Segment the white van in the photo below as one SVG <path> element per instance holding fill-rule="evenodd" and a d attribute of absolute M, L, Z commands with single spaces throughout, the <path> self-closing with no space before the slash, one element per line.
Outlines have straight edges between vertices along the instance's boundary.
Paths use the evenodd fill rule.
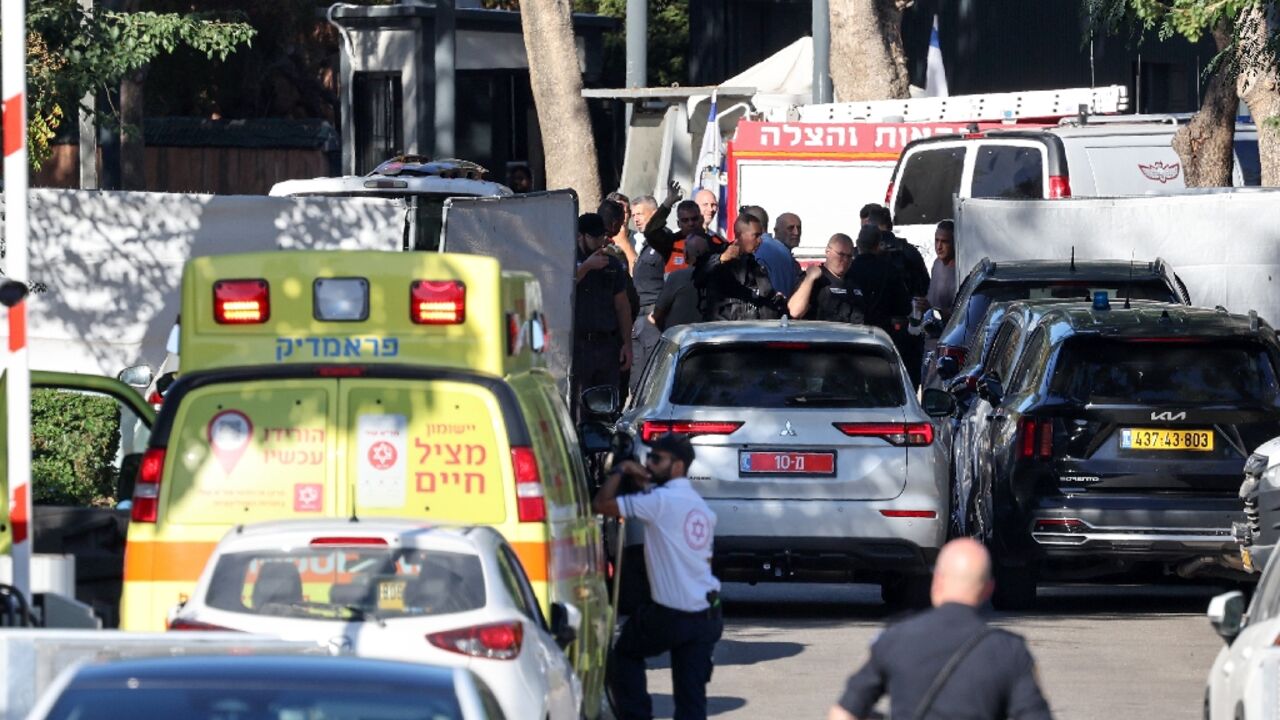
<path fill-rule="evenodd" d="M 1064 120 L 1060 126 L 1034 129 L 987 130 L 956 136 L 937 136 L 909 142 L 899 158 L 885 199 L 894 216 L 895 232 L 919 247 L 928 264 L 933 263 L 933 230 L 939 221 L 953 217 L 953 197 L 1044 198 L 1170 194 L 1186 189 L 1180 159 L 1170 144 L 1181 117 L 1118 116 L 1089 118 L 1083 126 L 1076 118 Z M 1261 184 L 1256 125 L 1240 125 L 1236 129 L 1233 186 L 1251 186 Z"/>

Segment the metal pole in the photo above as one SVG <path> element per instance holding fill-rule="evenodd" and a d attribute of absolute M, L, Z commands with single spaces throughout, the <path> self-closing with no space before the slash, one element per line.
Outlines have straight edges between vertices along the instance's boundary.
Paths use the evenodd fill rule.
<path fill-rule="evenodd" d="M 28 280 L 27 236 L 28 228 L 28 160 L 26 142 L 27 131 L 25 32 L 25 0 L 4 0 L 0 14 L 0 25 L 3 29 L 0 54 L 2 68 L 5 229 L 6 250 L 3 267 L 8 278 L 26 284 Z M 25 597 L 30 598 L 30 566 L 31 546 L 29 519 L 31 515 L 30 478 L 30 382 L 26 336 L 26 299 L 9 308 L 9 352 L 6 372 L 9 523 L 12 537 L 11 552 L 13 584 Z"/>
<path fill-rule="evenodd" d="M 83 190 L 91 190 L 98 189 L 97 155 L 97 131 L 94 115 L 90 112 L 96 108 L 96 93 L 90 90 L 82 99 L 82 104 L 86 109 L 79 113 L 79 187 Z M 80 0 L 80 7 L 87 13 L 93 13 L 94 0 Z"/>
<path fill-rule="evenodd" d="M 434 65 L 434 116 L 435 132 L 432 155 L 438 158 L 447 158 L 456 156 L 455 137 L 456 97 L 455 70 L 456 66 L 456 24 L 454 0 L 437 0 L 433 20 L 435 40 Z"/>
<path fill-rule="evenodd" d="M 812 99 L 814 103 L 829 103 L 833 101 L 832 81 L 830 75 L 830 20 L 828 0 L 812 0 L 812 12 L 811 27 L 813 58 Z"/>
<path fill-rule="evenodd" d="M 648 0 L 626 0 L 626 87 L 631 88 L 642 88 L 647 86 L 647 24 Z"/>

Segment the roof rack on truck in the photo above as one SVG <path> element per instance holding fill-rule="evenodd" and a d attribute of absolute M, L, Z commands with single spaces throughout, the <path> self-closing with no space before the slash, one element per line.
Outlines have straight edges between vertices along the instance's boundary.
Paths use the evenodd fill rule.
<path fill-rule="evenodd" d="M 1124 113 L 1130 108 L 1127 88 L 1121 84 L 1097 88 L 1079 88 L 890 100 L 801 105 L 770 110 L 765 116 L 766 120 L 777 122 L 844 122 L 863 121 L 886 122 L 890 118 L 898 122 L 975 122 L 1051 118 L 1077 115 L 1082 109 L 1089 115 Z"/>

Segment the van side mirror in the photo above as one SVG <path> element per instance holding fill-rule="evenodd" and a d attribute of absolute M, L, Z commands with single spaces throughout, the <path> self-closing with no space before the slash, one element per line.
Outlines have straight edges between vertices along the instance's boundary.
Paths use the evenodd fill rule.
<path fill-rule="evenodd" d="M 960 368 L 958 360 L 954 357 L 948 355 L 944 355 L 938 358 L 936 369 L 937 376 L 943 380 L 950 380 L 958 374 Z"/>
<path fill-rule="evenodd" d="M 583 391 L 581 398 L 583 406 L 589 414 L 599 417 L 609 417 L 617 414 L 620 408 L 619 390 L 616 385 L 601 385 L 589 388 Z"/>
<path fill-rule="evenodd" d="M 121 382 L 135 388 L 144 389 L 150 385 L 154 378 L 154 373 L 150 367 L 146 365 L 137 365 L 122 369 L 116 378 Z"/>
<path fill-rule="evenodd" d="M 551 607 L 550 633 L 559 647 L 564 650 L 577 639 L 582 621 L 581 611 L 571 604 L 560 602 L 554 602 Z"/>
<path fill-rule="evenodd" d="M 943 390 L 935 388 L 926 388 L 922 394 L 922 406 L 925 412 L 931 417 L 949 417 L 955 412 L 957 403 L 954 397 L 949 393 Z"/>
<path fill-rule="evenodd" d="M 993 405 L 999 404 L 1003 397 L 1004 392 L 1001 382 L 993 375 L 986 375 L 979 380 L 977 390 L 979 397 Z"/>
<path fill-rule="evenodd" d="M 1244 594 L 1239 591 L 1232 591 L 1214 597 L 1210 602 L 1207 612 L 1209 621 L 1219 635 L 1229 644 L 1238 636 L 1242 628 L 1246 604 Z"/>

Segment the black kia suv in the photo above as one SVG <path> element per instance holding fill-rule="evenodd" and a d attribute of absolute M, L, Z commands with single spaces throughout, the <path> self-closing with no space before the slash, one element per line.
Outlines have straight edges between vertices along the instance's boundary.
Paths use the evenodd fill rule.
<path fill-rule="evenodd" d="M 983 376 L 978 385 L 990 413 L 972 439 L 976 456 L 974 534 L 987 542 L 996 560 L 997 604 L 1012 609 L 1032 606 L 1039 577 L 1089 577 L 1129 571 L 1146 564 L 1183 577 L 1211 575 L 1246 578 L 1232 534 L 1233 523 L 1244 519 L 1237 493 L 1246 458 L 1280 428 L 1280 346 L 1274 330 L 1257 316 L 1135 300 L 1130 310 L 1102 299 L 1097 305 L 1073 304 L 1047 309 L 1031 328 L 1007 377 Z"/>

